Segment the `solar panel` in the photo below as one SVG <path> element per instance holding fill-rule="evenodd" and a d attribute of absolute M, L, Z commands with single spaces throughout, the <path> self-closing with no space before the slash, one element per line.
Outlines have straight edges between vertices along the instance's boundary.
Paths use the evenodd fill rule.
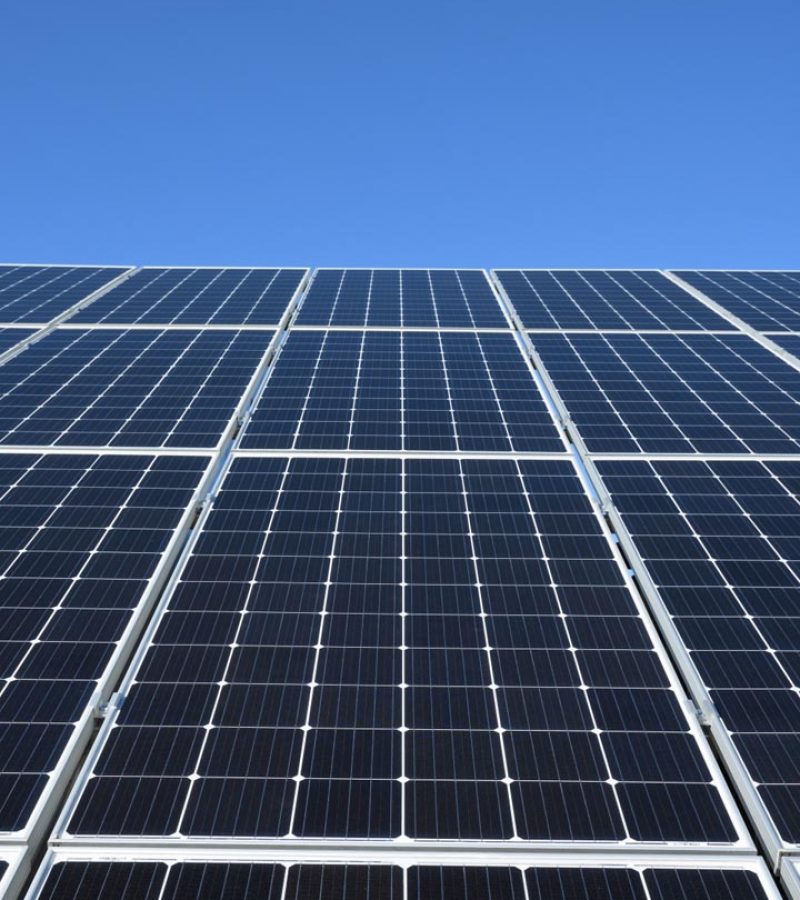
<path fill-rule="evenodd" d="M 665 666 L 570 461 L 246 458 L 235 459 L 103 745 L 66 830 L 73 836 L 246 837 L 389 839 L 656 842 L 731 845 L 741 839 L 711 759 L 683 711 L 679 689 Z"/>
<path fill-rule="evenodd" d="M 800 271 L 725 271 L 707 270 L 703 271 L 675 271 L 676 275 L 755 329 L 766 332 L 800 331 Z"/>
<path fill-rule="evenodd" d="M 532 329 L 684 330 L 695 331 L 715 330 L 732 331 L 735 327 L 659 272 L 647 270 L 496 270 L 495 274 L 525 328 Z"/>
<path fill-rule="evenodd" d="M 0 265 L 0 323 L 35 323 L 46 324 L 103 286 L 123 274 L 127 270 L 122 268 L 80 266 L 76 267 L 62 266 Z"/>
<path fill-rule="evenodd" d="M 800 372 L 747 335 L 675 334 L 536 334 L 533 343 L 590 452 L 717 453 L 797 453 L 800 448 Z"/>
<path fill-rule="evenodd" d="M 769 338 L 776 343 L 780 347 L 797 357 L 800 358 L 800 335 L 780 334 L 782 335 L 773 335 Z"/>
<path fill-rule="evenodd" d="M 0 833 L 23 831 L 37 802 L 57 773 L 58 762 L 84 716 L 91 698 L 113 663 L 116 648 L 156 571 L 209 463 L 208 457 L 0 454 L 0 773 Z"/>
<path fill-rule="evenodd" d="M 424 327 L 507 328 L 508 324 L 489 282 L 482 270 L 390 269 L 321 269 L 316 271 L 296 320 L 299 325 L 330 326 Z"/>
<path fill-rule="evenodd" d="M 745 863 L 735 868 L 713 868 L 707 864 L 692 870 L 673 866 L 587 865 L 579 866 L 417 865 L 402 867 L 385 863 L 343 865 L 304 863 L 286 865 L 268 862 L 214 862 L 180 861 L 169 864 L 155 861 L 57 861 L 31 900 L 136 900 L 195 900 L 228 897 L 238 900 L 307 900 L 318 897 L 344 900 L 560 900 L 776 900 L 780 896 L 761 867 Z"/>
<path fill-rule="evenodd" d="M 363 331 L 301 331 L 292 333 L 281 352 L 242 439 L 242 447 L 262 449 L 397 450 L 560 452 L 564 446 L 512 333 L 371 332 Z"/>
<path fill-rule="evenodd" d="M 4 328 L 0 327 L 0 355 L 11 349 L 19 343 L 31 337 L 38 332 L 36 329 L 21 328 Z"/>
<path fill-rule="evenodd" d="M 601 461 L 599 470 L 710 697 L 782 839 L 785 843 L 800 844 L 800 646 L 798 619 L 800 597 L 800 462 L 712 461 Z"/>
<path fill-rule="evenodd" d="M 241 397 L 261 363 L 272 336 L 271 332 L 188 330 L 102 330 L 58 328 L 0 366 L 0 444 L 22 446 L 144 447 L 214 448 L 231 418 Z"/>
<path fill-rule="evenodd" d="M 306 269 L 145 268 L 138 271 L 131 277 L 77 314 L 72 321 L 80 323 L 133 324 L 242 325 L 277 325 L 307 273 Z"/>

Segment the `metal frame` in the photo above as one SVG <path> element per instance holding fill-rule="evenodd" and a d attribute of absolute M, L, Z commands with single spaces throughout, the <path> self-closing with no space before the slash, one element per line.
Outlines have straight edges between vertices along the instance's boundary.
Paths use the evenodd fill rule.
<path fill-rule="evenodd" d="M 19 848 L 0 844 L 0 861 L 7 863 L 8 867 L 0 880 L 0 897 L 12 900 L 18 896 L 28 880 L 31 872 L 31 860 L 28 854 L 21 852 Z"/>
<path fill-rule="evenodd" d="M 786 893 L 792 900 L 800 900 L 800 861 L 794 858 L 785 856 L 781 861 L 780 872 L 780 881 L 783 886 Z"/>

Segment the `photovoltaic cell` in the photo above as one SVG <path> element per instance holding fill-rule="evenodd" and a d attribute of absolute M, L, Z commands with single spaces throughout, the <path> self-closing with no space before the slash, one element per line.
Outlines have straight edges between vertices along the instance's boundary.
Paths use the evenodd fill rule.
<path fill-rule="evenodd" d="M 199 482 L 208 459 L 182 457 L 0 454 L 0 737 L 0 832 L 22 830 L 100 679 Z"/>
<path fill-rule="evenodd" d="M 244 448 L 275 449 L 490 451 L 563 451 L 563 444 L 513 335 L 493 333 L 294 331 L 285 344 L 241 441 Z"/>
<path fill-rule="evenodd" d="M 211 448 L 216 445 L 260 363 L 272 336 L 271 332 L 168 330 L 89 330 L 64 328 L 55 330 L 0 366 L 0 443 L 8 445 Z"/>
<path fill-rule="evenodd" d="M 781 335 L 773 335 L 769 338 L 782 348 L 800 359 L 800 335 L 795 335 L 783 334 Z"/>
<path fill-rule="evenodd" d="M 695 331 L 715 330 L 732 331 L 735 327 L 657 271 L 599 270 L 497 270 L 496 274 L 526 329 L 577 329 L 670 330 L 677 329 Z"/>
<path fill-rule="evenodd" d="M 762 331 L 800 331 L 800 271 L 722 271 L 708 270 L 704 271 L 675 271 L 676 275 L 755 329 Z"/>
<path fill-rule="evenodd" d="M 570 462 L 240 458 L 233 462 L 67 828 L 74 835 L 342 838 L 391 838 L 558 841 L 665 841 L 726 843 L 738 839 L 699 746 L 593 510 Z"/>
<path fill-rule="evenodd" d="M 482 328 L 493 327 L 506 328 L 508 324 L 495 295 L 484 273 L 479 270 L 343 269 L 321 269 L 316 271 L 296 320 L 301 325 L 363 326 L 450 327 Z"/>
<path fill-rule="evenodd" d="M 796 453 L 800 448 L 800 372 L 746 335 L 535 334 L 532 340 L 590 452 L 719 453 Z"/>
<path fill-rule="evenodd" d="M 800 462 L 711 462 L 691 461 L 601 461 L 599 470 L 693 662 L 783 839 L 790 843 L 800 843 L 800 565 Z"/>
<path fill-rule="evenodd" d="M 124 268 L 79 267 L 59 266 L 28 266 L 0 265 L 0 323 L 47 323 L 89 295 L 125 272 Z"/>
<path fill-rule="evenodd" d="M 575 867 L 433 866 L 410 866 L 405 873 L 400 867 L 389 865 L 363 865 L 297 864 L 286 867 L 276 863 L 189 863 L 69 861 L 55 863 L 36 900 L 160 900 L 215 900 L 222 897 L 238 900 L 314 900 L 325 897 L 340 900 L 535 900 L 727 900 L 766 900 L 767 895 L 756 873 L 743 869 L 708 869 L 650 868 L 639 870 L 621 865 L 605 867 Z"/>
<path fill-rule="evenodd" d="M 277 325 L 306 273 L 305 269 L 146 268 L 141 270 L 83 310 L 71 320 L 78 323 L 225 325 Z"/>

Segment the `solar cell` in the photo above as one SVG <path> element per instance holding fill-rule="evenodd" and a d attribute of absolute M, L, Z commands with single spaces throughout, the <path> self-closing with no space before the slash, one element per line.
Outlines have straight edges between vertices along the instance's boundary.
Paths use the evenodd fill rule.
<path fill-rule="evenodd" d="M 800 448 L 800 372 L 747 335 L 597 334 L 535 334 L 533 343 L 590 452 L 715 453 L 797 453 Z"/>
<path fill-rule="evenodd" d="M 563 451 L 563 444 L 513 334 L 493 333 L 302 331 L 290 334 L 267 381 L 266 387 L 246 428 L 241 444 L 244 448 L 275 449 L 490 451 Z"/>
<path fill-rule="evenodd" d="M 783 334 L 781 335 L 772 335 L 770 339 L 796 357 L 800 358 L 800 335 L 795 335 Z"/>
<path fill-rule="evenodd" d="M 243 900 L 305 900 L 312 898 L 335 898 L 339 900 L 557 900 L 765 900 L 778 900 L 778 893 L 759 868 L 676 868 L 672 866 L 637 868 L 625 864 L 577 867 L 450 865 L 412 865 L 406 869 L 391 864 L 347 865 L 303 863 L 286 866 L 268 862 L 187 862 L 59 861 L 51 868 L 43 885 L 30 900 L 70 900 L 79 896 L 84 900 L 202 900 L 227 897 Z"/>
<path fill-rule="evenodd" d="M 58 328 L 0 366 L 0 444 L 45 446 L 214 448 L 260 364 L 273 333 L 269 332 L 181 330 L 94 330 Z"/>
<path fill-rule="evenodd" d="M 73 835 L 391 839 L 402 835 L 420 839 L 735 843 L 739 837 L 705 753 L 684 713 L 679 690 L 666 671 L 612 549 L 569 461 L 241 458 L 234 461 L 181 575 L 81 795 L 67 829 Z"/>
<path fill-rule="evenodd" d="M 736 461 L 603 461 L 598 464 L 601 475 L 692 661 L 783 842 L 800 844 L 800 500 L 800 462 Z"/>
<path fill-rule="evenodd" d="M 307 273 L 306 269 L 144 268 L 80 312 L 71 321 L 79 323 L 136 324 L 241 325 L 277 325 Z"/>
<path fill-rule="evenodd" d="M 0 323 L 33 323 L 46 324 L 86 297 L 124 273 L 127 269 L 106 267 L 33 266 L 0 265 Z"/>
<path fill-rule="evenodd" d="M 703 271 L 675 271 L 676 275 L 755 329 L 767 332 L 800 331 L 800 271 L 725 271 L 707 270 Z"/>
<path fill-rule="evenodd" d="M 660 273 L 652 270 L 496 270 L 495 274 L 526 329 L 575 329 L 670 330 L 677 329 L 693 331 L 717 330 L 728 331 L 736 330 L 734 326 Z"/>
<path fill-rule="evenodd" d="M 112 659 L 118 643 L 156 570 L 207 466 L 206 457 L 5 454 L 0 454 L 0 735 L 0 832 L 21 831 L 57 768 L 58 761 Z"/>
<path fill-rule="evenodd" d="M 464 327 L 468 328 L 509 327 L 489 281 L 482 270 L 390 269 L 319 269 L 315 273 L 296 320 L 299 325 L 344 326 Z"/>

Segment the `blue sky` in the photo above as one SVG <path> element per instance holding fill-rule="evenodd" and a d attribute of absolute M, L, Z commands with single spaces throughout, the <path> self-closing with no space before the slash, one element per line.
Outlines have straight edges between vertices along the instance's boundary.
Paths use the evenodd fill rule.
<path fill-rule="evenodd" d="M 31 1 L 4 5 L 0 77 L 0 258 L 15 261 L 205 264 L 800 267 L 800 5 L 794 0 L 585 0 L 353 2 L 165 0 Z"/>

